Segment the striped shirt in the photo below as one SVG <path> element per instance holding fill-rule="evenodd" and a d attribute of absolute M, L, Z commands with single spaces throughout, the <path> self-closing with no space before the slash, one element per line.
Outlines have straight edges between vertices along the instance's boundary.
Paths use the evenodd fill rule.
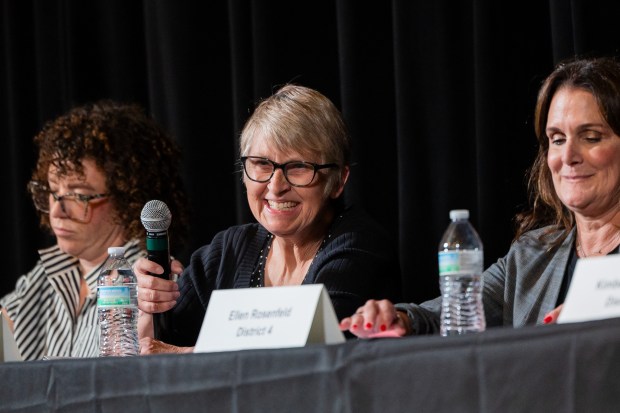
<path fill-rule="evenodd" d="M 45 356 L 54 357 L 97 357 L 99 352 L 96 294 L 97 279 L 102 264 L 84 276 L 90 292 L 78 314 L 81 277 L 78 259 L 63 252 L 56 245 L 39 251 L 40 258 L 33 270 L 18 279 L 15 290 L 0 299 L 0 307 L 4 308 L 13 322 L 15 341 L 24 360 L 36 360 Z M 139 258 L 147 254 L 140 249 L 137 239 L 127 243 L 125 256 L 131 264 Z"/>

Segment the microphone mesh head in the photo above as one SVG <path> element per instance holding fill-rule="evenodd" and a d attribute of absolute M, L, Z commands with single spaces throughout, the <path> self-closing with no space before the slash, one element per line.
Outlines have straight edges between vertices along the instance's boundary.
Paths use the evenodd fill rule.
<path fill-rule="evenodd" d="M 147 231 L 156 232 L 160 232 L 167 231 L 171 222 L 171 213 L 168 207 L 164 202 L 157 200 L 151 200 L 145 204 L 141 212 L 141 222 Z"/>

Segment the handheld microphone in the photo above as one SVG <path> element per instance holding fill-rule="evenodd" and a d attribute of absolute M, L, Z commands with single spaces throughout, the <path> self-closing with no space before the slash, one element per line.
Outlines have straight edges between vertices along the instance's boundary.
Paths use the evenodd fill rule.
<path fill-rule="evenodd" d="M 170 263 L 168 231 L 171 221 L 171 214 L 169 208 L 164 202 L 157 200 L 151 200 L 146 203 L 143 208 L 141 214 L 141 221 L 146 231 L 146 240 L 147 258 L 151 261 L 155 262 L 164 268 L 164 273 L 155 275 L 160 278 L 169 279 L 170 271 Z"/>
<path fill-rule="evenodd" d="M 147 259 L 156 263 L 163 267 L 164 271 L 162 274 L 150 274 L 163 279 L 169 279 L 171 270 L 170 267 L 170 261 L 168 231 L 171 221 L 171 213 L 168 207 L 164 202 L 157 200 L 151 200 L 146 203 L 141 212 L 141 221 L 146 231 L 146 239 Z M 171 324 L 169 312 L 153 314 L 154 330 L 155 338 L 162 341 L 166 341 L 163 331 L 171 331 Z"/>

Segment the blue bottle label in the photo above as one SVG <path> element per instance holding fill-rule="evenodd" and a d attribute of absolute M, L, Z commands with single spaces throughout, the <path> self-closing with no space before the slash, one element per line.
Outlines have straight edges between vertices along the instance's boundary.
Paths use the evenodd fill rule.
<path fill-rule="evenodd" d="M 111 307 L 128 306 L 131 304 L 130 289 L 128 286 L 98 286 L 97 303 L 97 307 Z"/>
<path fill-rule="evenodd" d="M 482 272 L 483 262 L 483 252 L 479 250 L 463 250 L 459 251 L 443 251 L 438 253 L 439 265 L 439 276 L 452 275 L 480 274 Z"/>

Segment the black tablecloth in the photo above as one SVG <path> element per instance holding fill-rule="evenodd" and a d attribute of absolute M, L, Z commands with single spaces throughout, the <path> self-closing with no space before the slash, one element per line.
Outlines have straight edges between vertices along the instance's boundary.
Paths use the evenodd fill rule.
<path fill-rule="evenodd" d="M 127 358 L 71 359 L 0 364 L 0 410 L 22 412 L 193 412 L 444 412 L 620 412 L 620 318 L 584 323 L 515 329 L 493 329 L 481 334 L 459 337 L 414 337 L 399 339 L 353 340 L 339 345 L 314 345 L 297 349 L 259 350 L 205 354 L 167 355 Z"/>

